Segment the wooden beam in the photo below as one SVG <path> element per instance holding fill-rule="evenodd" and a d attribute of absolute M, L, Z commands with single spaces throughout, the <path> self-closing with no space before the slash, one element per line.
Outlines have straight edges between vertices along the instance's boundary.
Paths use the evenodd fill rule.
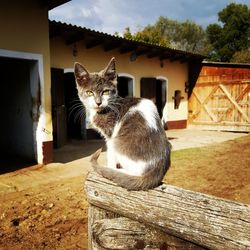
<path fill-rule="evenodd" d="M 187 56 L 183 56 L 183 57 L 180 61 L 180 63 L 186 63 L 191 59 Z"/>
<path fill-rule="evenodd" d="M 214 122 L 218 122 L 218 121 L 217 117 L 213 114 L 213 111 L 212 113 L 206 104 L 204 104 L 203 107 L 204 109 L 212 120 Z"/>
<path fill-rule="evenodd" d="M 244 96 L 250 92 L 250 83 L 248 83 L 248 84 L 245 88 L 239 95 L 236 99 L 236 102 L 238 102 L 242 100 Z M 240 83 L 243 84 L 245 83 Z"/>
<path fill-rule="evenodd" d="M 107 52 L 120 47 L 120 46 L 122 42 L 120 41 L 113 41 L 106 39 L 105 39 L 103 47 L 105 52 Z"/>
<path fill-rule="evenodd" d="M 135 51 L 137 47 L 135 46 L 137 45 L 131 45 L 123 44 L 122 46 L 121 44 L 120 50 L 120 54 L 123 54 L 134 51 L 134 49 Z"/>
<path fill-rule="evenodd" d="M 141 55 L 149 53 L 151 50 L 152 49 L 145 47 L 147 48 L 140 48 L 140 47 L 136 49 L 136 55 L 140 56 Z"/>
<path fill-rule="evenodd" d="M 128 191 L 118 186 L 112 182 L 100 176 L 94 172 L 90 172 L 85 183 L 85 189 L 88 201 L 92 205 L 130 219 L 158 229 L 166 233 L 209 249 L 228 249 L 232 250 L 237 249 L 250 249 L 250 206 L 191 191 L 168 185 L 163 185 L 153 190 L 145 191 Z"/>
<path fill-rule="evenodd" d="M 219 84 L 219 86 L 221 89 L 226 95 L 229 100 L 235 107 L 246 121 L 249 123 L 250 123 L 250 117 L 248 117 L 248 116 L 244 111 L 232 97 L 225 86 L 221 84 Z"/>
<path fill-rule="evenodd" d="M 216 124 L 212 122 L 201 121 L 199 122 L 195 122 L 189 125 L 190 128 L 203 129 L 204 129 L 204 125 L 207 130 L 226 131 L 232 131 L 241 132 L 245 133 L 245 132 L 249 133 L 250 131 L 250 125 L 249 123 L 245 123 L 223 122 Z"/>
<path fill-rule="evenodd" d="M 250 92 L 250 84 L 248 84 L 244 90 L 239 94 L 235 101 L 238 103 L 242 100 L 244 96 Z M 233 107 L 227 107 L 225 112 L 225 116 L 226 115 L 230 114 L 233 110 Z M 219 121 L 220 122 L 222 121 L 222 117 Z"/>
<path fill-rule="evenodd" d="M 180 60 L 183 58 L 183 55 L 177 54 L 176 55 L 170 58 L 171 63 L 172 62 Z"/>
<path fill-rule="evenodd" d="M 88 242 L 89 249 L 96 249 L 100 250 L 111 249 L 178 249 L 201 250 L 206 249 L 199 246 L 176 237 L 168 234 L 160 230 L 150 226 L 141 223 L 137 221 L 126 218 L 113 213 L 94 206 L 90 206 L 88 215 L 89 221 L 88 230 L 89 228 L 88 237 Z"/>
<path fill-rule="evenodd" d="M 164 53 L 160 56 L 160 60 L 170 59 L 172 55 L 170 54 L 172 53 Z"/>
<path fill-rule="evenodd" d="M 216 117 L 210 112 L 208 106 L 207 108 L 206 104 L 210 99 L 211 95 L 215 93 L 217 91 L 218 87 L 219 86 L 215 86 L 209 94 L 205 99 L 203 102 L 200 99 L 200 98 L 196 92 L 194 88 L 193 90 L 193 94 L 196 99 L 197 99 L 200 104 L 198 111 L 197 109 L 196 111 L 192 116 L 193 121 L 195 118 L 196 120 L 196 118 L 201 111 L 203 107 L 207 113 L 212 120 L 212 121 L 217 122 L 217 117 Z"/>
<path fill-rule="evenodd" d="M 102 44 L 102 39 L 98 38 L 100 39 L 87 39 L 85 42 L 85 47 L 88 49 L 98 46 L 101 44 Z"/>
<path fill-rule="evenodd" d="M 213 82 L 209 81 L 210 82 L 206 81 L 199 81 L 194 85 L 197 87 L 201 87 L 215 85 L 213 86 L 220 84 L 227 85 L 231 85 L 246 84 L 250 84 L 250 80 L 246 82 L 245 82 L 241 80 L 226 80 L 224 81 L 211 81 Z"/>
<path fill-rule="evenodd" d="M 150 52 L 147 56 L 149 59 L 159 56 L 160 56 L 158 49 L 157 51 L 154 50 Z"/>
<path fill-rule="evenodd" d="M 84 40 L 84 33 L 82 32 L 78 32 L 80 33 L 75 32 L 75 33 L 65 35 L 64 38 L 66 45 L 70 45 L 77 42 L 81 40 Z"/>

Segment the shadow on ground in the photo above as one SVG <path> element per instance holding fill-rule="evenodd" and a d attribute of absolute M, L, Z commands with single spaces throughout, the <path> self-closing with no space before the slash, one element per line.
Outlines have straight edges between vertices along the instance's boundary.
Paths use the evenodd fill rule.
<path fill-rule="evenodd" d="M 58 149 L 54 149 L 53 156 L 53 162 L 65 163 L 73 161 L 82 158 L 86 157 L 92 154 L 101 147 L 105 152 L 106 150 L 105 141 L 100 139 L 101 140 L 76 140 L 72 141 L 66 145 Z"/>
<path fill-rule="evenodd" d="M 248 135 L 248 133 L 238 133 L 215 131 L 210 131 L 190 129 L 183 129 L 179 130 L 169 130 L 166 132 L 169 139 L 172 145 L 172 151 L 188 148 L 201 147 L 205 146 L 209 144 L 232 140 L 236 139 L 236 138 Z M 81 160 L 80 166 L 86 159 L 84 158 L 88 157 L 95 152 L 98 148 L 103 148 L 103 151 L 106 151 L 105 142 L 102 138 L 97 140 L 72 140 L 66 145 L 58 149 L 53 149 L 53 163 L 68 163 L 72 164 L 73 161 Z M 22 159 L 18 157 L 14 156 L 9 157 L 6 155 L 0 154 L 0 174 L 14 171 L 20 169 L 36 165 L 38 164 L 34 160 L 26 159 Z M 87 164 L 89 164 L 89 159 L 87 159 Z"/>
<path fill-rule="evenodd" d="M 19 169 L 24 168 L 35 165 L 38 163 L 34 160 L 22 157 L 16 156 L 12 157 L 14 156 L 1 155 L 0 160 L 0 174 L 2 174 L 18 170 Z"/>

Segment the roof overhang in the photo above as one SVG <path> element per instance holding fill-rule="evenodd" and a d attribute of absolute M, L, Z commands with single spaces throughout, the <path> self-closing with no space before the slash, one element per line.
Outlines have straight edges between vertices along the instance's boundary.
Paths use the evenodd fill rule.
<path fill-rule="evenodd" d="M 80 41 L 84 41 L 84 46 L 88 49 L 92 48 L 96 46 L 102 46 L 104 51 L 110 51 L 116 49 L 122 54 L 126 53 L 130 53 L 131 57 L 131 60 L 139 56 L 144 55 L 149 58 L 159 58 L 159 60 L 170 60 L 171 62 L 178 61 L 182 63 L 192 61 L 196 61 L 200 62 L 206 57 L 203 55 L 197 54 L 174 49 L 162 46 L 155 45 L 139 41 L 131 40 L 123 38 L 118 36 L 110 35 L 106 33 L 99 32 L 89 29 L 69 24 L 54 21 L 50 21 L 49 25 L 50 27 L 50 37 L 51 39 L 58 36 L 62 37 L 66 45 L 70 46 L 75 43 Z"/>
<path fill-rule="evenodd" d="M 72 0 L 42 0 L 43 5 L 47 6 L 48 8 L 48 10 L 50 10 L 61 5 L 66 3 Z"/>

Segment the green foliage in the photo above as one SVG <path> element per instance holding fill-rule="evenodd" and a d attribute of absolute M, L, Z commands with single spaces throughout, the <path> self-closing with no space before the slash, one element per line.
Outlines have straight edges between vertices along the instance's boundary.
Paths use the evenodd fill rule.
<path fill-rule="evenodd" d="M 124 33 L 123 32 L 123 37 L 130 40 L 133 39 L 134 39 L 132 33 L 131 35 L 130 28 L 128 27 L 126 27 Z"/>
<path fill-rule="evenodd" d="M 136 34 L 132 35 L 129 28 L 126 28 L 124 34 L 123 33 L 124 38 L 140 41 L 142 41 L 153 44 L 164 46 L 168 46 L 170 45 L 167 39 L 162 35 L 161 31 L 157 26 L 156 28 L 150 25 L 147 25 L 142 31 L 138 31 Z"/>
<path fill-rule="evenodd" d="M 159 45 L 171 47 L 177 49 L 194 52 L 201 53 L 205 53 L 206 43 L 206 36 L 205 32 L 202 27 L 198 25 L 193 22 L 188 20 L 184 22 L 180 22 L 166 18 L 161 16 L 155 24 L 146 26 L 145 28 L 132 35 L 128 27 L 124 33 L 124 37 L 129 39 L 133 39 Z"/>
<path fill-rule="evenodd" d="M 208 26 L 206 31 L 208 36 L 209 41 L 211 44 L 212 48 L 210 52 L 210 56 L 212 60 L 215 60 L 227 62 L 231 61 L 233 57 L 234 62 L 239 57 L 234 55 L 239 51 L 248 51 L 250 46 L 250 10 L 247 5 L 232 3 L 218 13 L 219 20 L 222 24 L 222 26 L 215 24 L 211 24 Z"/>
<path fill-rule="evenodd" d="M 126 28 L 124 35 L 125 38 L 148 42 L 149 43 L 166 46 L 186 51 L 208 55 L 210 60 L 214 61 L 233 62 L 249 62 L 250 34 L 250 10 L 247 5 L 241 4 L 231 3 L 218 13 L 218 19 L 221 24 L 210 24 L 205 31 L 200 25 L 199 25 L 189 20 L 181 22 L 160 16 L 154 25 L 148 25 L 134 34 L 131 34 L 130 29 Z"/>
<path fill-rule="evenodd" d="M 246 51 L 248 50 L 244 51 L 239 51 L 234 54 L 231 59 L 231 62 L 238 63 L 250 63 L 250 51 Z"/>
<path fill-rule="evenodd" d="M 187 20 L 187 21 L 180 23 L 176 25 L 176 32 L 173 34 L 173 38 L 172 43 L 172 45 L 173 43 L 175 48 L 180 49 L 187 51 L 201 53 L 205 53 L 206 36 L 205 32 L 202 27 L 198 25 L 191 21 Z"/>

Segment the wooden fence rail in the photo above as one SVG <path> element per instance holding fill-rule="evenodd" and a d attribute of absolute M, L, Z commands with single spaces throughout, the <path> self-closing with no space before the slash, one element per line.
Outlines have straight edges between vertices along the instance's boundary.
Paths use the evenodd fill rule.
<path fill-rule="evenodd" d="M 148 249 L 152 250 L 161 249 L 226 249 L 250 249 L 250 206 L 183 189 L 165 184 L 153 190 L 145 191 L 127 191 L 95 173 L 91 172 L 86 179 L 85 188 L 88 201 L 90 203 L 89 212 L 89 249 L 122 249 L 126 250 L 133 249 Z"/>

